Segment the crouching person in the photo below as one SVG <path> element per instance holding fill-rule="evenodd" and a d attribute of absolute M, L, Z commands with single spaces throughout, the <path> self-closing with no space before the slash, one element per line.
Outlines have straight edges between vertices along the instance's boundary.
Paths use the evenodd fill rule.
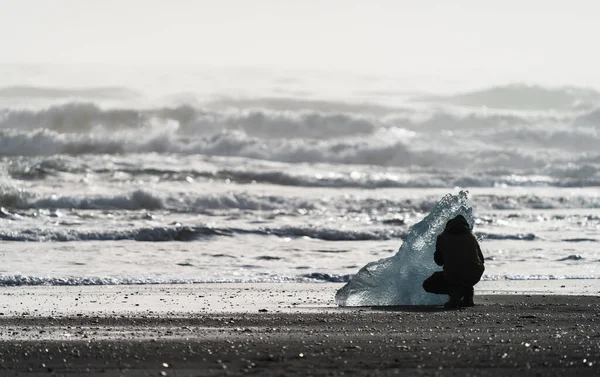
<path fill-rule="evenodd" d="M 467 221 L 461 214 L 448 221 L 443 232 L 437 237 L 434 258 L 436 264 L 443 267 L 443 271 L 435 272 L 423 282 L 423 289 L 430 293 L 449 295 L 449 300 L 444 306 L 448 309 L 454 309 L 474 305 L 474 287 L 479 281 L 484 271 L 484 259 L 478 242 L 471 230 Z"/>

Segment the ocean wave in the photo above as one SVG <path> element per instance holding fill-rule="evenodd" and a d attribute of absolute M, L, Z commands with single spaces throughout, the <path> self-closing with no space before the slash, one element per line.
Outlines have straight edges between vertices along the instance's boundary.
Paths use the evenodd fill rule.
<path fill-rule="evenodd" d="M 559 280 L 582 279 L 588 280 L 600 278 L 598 276 L 584 275 L 556 275 L 552 274 L 546 275 L 521 275 L 517 274 L 503 275 L 494 275 L 484 274 L 481 280 L 484 281 L 519 280 Z M 306 281 L 311 282 L 346 283 L 350 281 L 354 276 L 354 274 L 331 274 L 319 272 L 309 273 L 300 275 L 299 278 Z"/>
<path fill-rule="evenodd" d="M 131 229 L 107 229 L 103 230 L 58 228 L 36 229 L 6 229 L 0 230 L 0 240 L 22 242 L 61 242 L 84 241 L 107 241 L 126 240 L 150 242 L 191 241 L 204 240 L 216 237 L 227 237 L 253 235 L 258 236 L 274 236 L 282 238 L 307 238 L 328 241 L 382 241 L 395 239 L 404 240 L 407 235 L 406 229 L 402 227 L 395 227 L 364 229 L 337 229 L 329 227 L 307 226 L 294 226 L 243 228 L 228 227 L 224 228 L 201 226 L 186 226 L 178 224 L 170 227 L 146 227 Z M 493 234 L 477 232 L 477 237 L 483 240 L 508 240 L 531 241 L 536 239 L 535 234 Z"/>
<path fill-rule="evenodd" d="M 547 173 L 546 175 L 510 174 L 499 174 L 495 171 L 468 172 L 449 170 L 444 172 L 430 171 L 425 169 L 403 172 L 370 172 L 365 169 L 359 169 L 346 172 L 334 172 L 305 174 L 286 170 L 259 171 L 224 169 L 212 172 L 185 172 L 160 171 L 155 174 L 175 180 L 184 180 L 188 177 L 224 180 L 241 183 L 263 183 L 287 186 L 349 188 L 416 188 L 439 187 L 477 187 L 530 186 L 581 187 L 600 186 L 600 165 L 585 164 L 581 166 L 572 164 L 563 168 L 552 166 L 546 169 L 541 169 L 540 173 Z M 132 174 L 145 174 L 149 171 L 137 171 L 127 170 Z"/>
<path fill-rule="evenodd" d="M 65 104 L 53 106 L 39 110 L 17 110 L 5 109 L 0 112 L 0 128 L 24 130 L 43 129 L 59 132 L 89 132 L 101 126 L 107 130 L 117 130 L 123 127 L 132 128 L 145 126 L 151 117 L 144 117 L 144 112 L 133 109 L 114 109 L 104 110 L 92 103 L 69 102 Z"/>
<path fill-rule="evenodd" d="M 589 126 L 597 128 L 600 128 L 600 108 L 597 108 L 592 111 L 581 115 L 576 118 L 573 123 L 576 126 Z"/>
<path fill-rule="evenodd" d="M 314 99 L 287 97 L 269 97 L 247 98 L 224 97 L 210 101 L 204 105 L 208 108 L 221 111 L 229 109 L 263 109 L 287 112 L 312 111 L 317 111 L 323 113 L 369 114 L 370 115 L 383 116 L 396 114 L 401 112 L 412 113 L 416 111 L 408 106 L 387 106 L 379 104 L 367 102 L 355 102 Z"/>
<path fill-rule="evenodd" d="M 584 280 L 600 279 L 600 276 L 584 275 L 557 275 L 553 274 L 543 275 L 535 274 L 537 275 L 508 274 L 510 275 L 495 275 L 483 274 L 481 281 L 522 280 L 557 280 L 586 279 Z M 298 276 L 302 279 L 309 282 L 317 281 L 317 282 L 340 283 L 348 283 L 354 276 L 354 274 L 333 274 L 318 272 L 313 272 Z"/>
<path fill-rule="evenodd" d="M 400 179 L 392 174 L 363 174 L 357 179 L 355 174 L 349 177 L 322 177 L 318 179 L 303 177 L 289 169 L 285 171 L 255 172 L 248 170 L 223 169 L 217 174 L 235 179 L 306 185 L 362 187 L 429 187 L 436 185 L 446 186 L 450 185 L 486 187 L 497 185 L 524 185 L 591 186 L 600 183 L 600 153 L 594 149 L 600 138 L 590 133 L 573 131 L 562 150 L 541 146 L 526 148 L 527 140 L 523 137 L 521 148 L 503 146 L 499 141 L 467 152 L 455 139 L 447 140 L 445 147 L 439 136 L 428 137 L 402 128 L 382 128 L 369 135 L 325 140 L 285 138 L 281 139 L 267 139 L 251 136 L 242 131 L 225 130 L 209 136 L 184 137 L 176 132 L 176 123 L 110 132 L 64 133 L 43 129 L 27 131 L 12 129 L 0 130 L 0 156 L 12 157 L 49 158 L 44 162 L 31 164 L 12 162 L 7 172 L 17 179 L 41 179 L 55 172 L 93 170 L 91 166 L 68 167 L 59 159 L 107 154 L 114 155 L 153 153 L 234 157 L 289 163 L 321 163 L 380 166 L 412 169 L 417 167 L 424 173 L 437 176 L 430 182 L 418 183 L 418 179 L 410 181 L 410 175 L 404 173 Z M 582 147 L 577 150 L 578 140 L 587 140 L 581 143 Z M 560 137 L 553 136 L 558 146 Z M 191 172 L 200 176 L 207 172 Z M 152 171 L 139 168 L 141 173 Z"/>
<path fill-rule="evenodd" d="M 150 284 L 173 284 L 182 283 L 185 281 L 173 281 L 147 278 L 149 279 L 102 277 L 51 277 L 39 276 L 17 275 L 0 275 L 0 286 L 77 286 L 100 285 L 127 285 Z"/>
<path fill-rule="evenodd" d="M 304 237 L 329 241 L 362 241 L 379 240 L 402 239 L 406 238 L 406 232 L 394 229 L 386 229 L 382 230 L 378 229 L 368 230 L 341 230 L 328 228 L 306 227 L 283 227 L 279 228 L 264 228 L 262 232 L 267 235 L 275 235 L 281 237 L 299 238 Z"/>
<path fill-rule="evenodd" d="M 64 98 L 71 99 L 75 98 L 86 99 L 99 99 L 130 100 L 140 97 L 140 93 L 123 87 L 101 87 L 79 88 L 40 87 L 34 86 L 12 86 L 8 87 L 0 88 L 0 98 L 23 98 L 34 99 L 38 98 L 55 99 Z"/>
<path fill-rule="evenodd" d="M 193 196 L 185 192 L 178 195 L 163 195 L 146 190 L 140 189 L 121 194 L 111 195 L 66 195 L 62 196 L 52 195 L 48 197 L 42 196 L 23 190 L 19 190 L 12 187 L 0 186 L 0 206 L 16 209 L 68 209 L 91 210 L 153 210 L 166 209 L 184 212 L 215 210 L 251 210 L 260 211 L 287 210 L 294 211 L 300 208 L 307 210 L 312 210 L 318 208 L 318 204 L 307 199 L 299 198 L 288 198 L 271 195 L 253 195 L 242 192 L 238 193 L 234 192 Z"/>
<path fill-rule="evenodd" d="M 369 90 L 358 92 L 359 96 L 349 102 L 348 98 L 353 99 L 353 95 L 341 94 L 344 100 L 328 99 L 321 97 L 311 97 L 311 93 L 299 88 L 293 89 L 282 87 L 274 88 L 270 95 L 249 97 L 231 96 L 223 92 L 215 99 L 216 93 L 211 93 L 213 99 L 202 104 L 211 109 L 240 108 L 260 108 L 277 110 L 294 111 L 308 109 L 330 112 L 344 112 L 382 114 L 388 114 L 409 106 L 392 106 L 379 103 L 381 98 L 392 98 L 412 102 L 423 102 L 471 107 L 485 107 L 493 109 L 528 110 L 571 110 L 588 109 L 600 103 L 600 93 L 590 88 L 569 86 L 557 87 L 547 87 L 522 83 L 514 83 L 509 85 L 489 87 L 478 90 L 447 95 L 423 94 L 416 92 L 380 90 Z M 0 98 L 25 100 L 46 99 L 125 100 L 138 99 L 142 95 L 139 91 L 125 87 L 111 86 L 73 87 L 16 85 L 0 88 Z M 180 93 L 172 92 L 157 102 L 164 103 L 198 103 L 200 93 L 186 92 Z"/>
<path fill-rule="evenodd" d="M 174 212 L 211 213 L 211 211 L 277 211 L 283 214 L 293 214 L 329 211 L 343 215 L 354 213 L 368 213 L 374 215 L 408 212 L 422 212 L 430 210 L 435 203 L 435 197 L 425 197 L 419 200 L 384 197 L 375 198 L 347 195 L 340 197 L 336 194 L 332 196 L 323 196 L 318 198 L 256 194 L 240 191 L 230 191 L 222 193 L 204 194 L 197 194 L 186 192 L 172 193 L 168 194 L 144 189 L 139 189 L 111 195 L 80 194 L 68 195 L 45 195 L 9 186 L 0 186 L 0 207 L 5 207 L 11 210 L 52 210 L 60 209 L 87 210 L 159 210 L 164 209 Z"/>
<path fill-rule="evenodd" d="M 166 242 L 177 241 L 181 242 L 203 240 L 215 237 L 231 237 L 237 235 L 275 236 L 285 238 L 309 238 L 327 241 L 359 241 L 401 239 L 405 238 L 405 232 L 394 230 L 342 230 L 325 228 L 305 227 L 290 227 L 272 228 L 264 227 L 252 229 L 232 228 L 218 228 L 203 226 L 179 226 L 169 227 L 157 227 L 119 230 L 121 229 L 103 230 L 68 229 L 30 229 L 12 230 L 6 229 L 0 230 L 0 240 L 4 241 L 25 242 L 62 242 L 85 241 L 118 241 L 127 240 L 145 242 Z"/>
<path fill-rule="evenodd" d="M 370 166 L 354 166 L 354 169 L 340 169 L 336 167 L 332 169 L 314 167 L 311 171 L 303 169 L 253 167 L 200 170 L 181 168 L 136 166 L 130 163 L 107 164 L 94 162 L 94 156 L 83 159 L 73 156 L 60 155 L 44 157 L 37 156 L 31 157 L 18 156 L 0 159 L 0 170 L 3 164 L 5 171 L 10 177 L 20 180 L 42 180 L 63 173 L 107 175 L 111 177 L 118 171 L 132 177 L 145 176 L 152 176 L 164 181 L 213 180 L 229 181 L 239 183 L 262 183 L 287 186 L 349 188 L 416 188 L 439 187 L 493 187 L 526 186 L 583 187 L 600 186 L 600 164 L 590 160 L 589 156 L 579 163 L 552 164 L 538 169 L 535 173 L 528 171 L 500 170 L 496 167 L 473 169 L 466 171 L 461 169 L 415 168 L 378 169 Z"/>
<path fill-rule="evenodd" d="M 354 274 L 331 274 L 316 272 L 301 275 L 301 278 L 303 278 L 310 282 L 311 281 L 317 281 L 335 283 L 345 283 L 349 282 L 352 278 Z"/>
<path fill-rule="evenodd" d="M 76 156 L 110 154 L 160 153 L 250 158 L 287 163 L 321 163 L 445 169 L 454 170 L 438 183 L 445 185 L 462 185 L 487 186 L 497 184 L 511 184 L 510 180 L 485 173 L 501 168 L 516 174 L 531 175 L 531 169 L 547 174 L 552 185 L 589 186 L 600 183 L 600 155 L 596 147 L 600 140 L 597 129 L 584 126 L 572 127 L 575 114 L 491 114 L 475 111 L 464 114 L 442 109 L 417 111 L 399 109 L 397 113 L 382 116 L 339 112 L 323 112 L 315 110 L 285 110 L 251 109 L 207 110 L 187 106 L 153 109 L 102 109 L 92 104 L 70 103 L 37 111 L 27 110 L 5 110 L 0 113 L 0 155 L 13 157 Z M 13 176 L 28 179 L 42 178 L 53 171 L 53 167 L 33 166 L 28 170 L 16 167 L 10 172 Z M 402 187 L 402 183 L 381 179 L 375 187 Z M 590 173 L 576 171 L 576 166 L 588 165 Z M 295 178 L 281 175 L 270 180 L 286 181 Z M 451 178 L 461 171 L 459 179 Z M 357 185 L 346 180 L 347 186 Z M 269 179 L 264 173 L 260 179 Z M 241 172 L 231 172 L 241 177 Z M 468 176 L 465 171 L 475 172 Z"/>
<path fill-rule="evenodd" d="M 558 261 L 576 261 L 585 259 L 585 258 L 579 255 L 568 255 L 570 256 L 558 259 Z"/>
<path fill-rule="evenodd" d="M 329 212 L 333 215 L 346 216 L 357 213 L 368 214 L 374 223 L 380 223 L 382 219 L 404 213 L 423 213 L 431 210 L 436 201 L 434 196 L 417 199 L 388 197 L 381 195 L 375 198 L 350 195 L 325 196 L 318 198 L 256 194 L 232 191 L 223 193 L 205 194 L 196 194 L 187 192 L 173 193 L 164 193 L 142 189 L 108 195 L 81 194 L 65 195 L 45 195 L 9 186 L 0 186 L 0 207 L 4 207 L 11 216 L 29 216 L 25 211 L 42 211 L 65 210 L 108 210 L 145 211 L 167 210 L 174 213 L 196 213 L 213 214 L 246 211 L 275 211 L 281 215 L 299 216 L 305 214 Z M 600 197 L 580 195 L 549 197 L 541 197 L 529 195 L 517 196 L 487 195 L 474 195 L 471 200 L 480 209 L 506 210 L 543 209 L 600 208 Z M 488 238 L 499 239 L 500 235 L 492 234 L 483 234 Z M 513 237 L 527 238 L 532 236 L 525 234 Z"/>
<path fill-rule="evenodd" d="M 147 285 L 170 284 L 192 284 L 215 283 L 259 283 L 266 282 L 270 283 L 293 282 L 303 281 L 300 279 L 293 279 L 286 277 L 273 276 L 265 277 L 236 278 L 210 279 L 184 279 L 152 277 L 115 277 L 109 276 L 105 277 L 91 276 L 69 276 L 59 277 L 47 276 L 19 275 L 0 274 L 0 286 L 86 286 L 109 285 Z"/>
<path fill-rule="evenodd" d="M 127 194 L 111 196 L 58 196 L 54 195 L 48 198 L 38 198 L 23 192 L 22 191 L 19 198 L 15 204 L 14 195 L 8 194 L 10 200 L 7 205 L 11 204 L 15 207 L 25 209 L 90 209 L 141 210 L 139 209 L 154 210 L 165 208 L 165 204 L 162 198 L 154 194 L 144 190 L 136 190 Z M 4 193 L 0 198 L 0 203 L 4 203 Z"/>
<path fill-rule="evenodd" d="M 508 147 L 518 146 L 523 149 L 528 148 L 547 153 L 548 148 L 551 150 L 550 155 L 556 155 L 557 151 L 566 152 L 570 151 L 583 152 L 595 152 L 600 144 L 600 134 L 596 128 L 574 127 L 568 123 L 560 125 L 540 125 L 525 127 L 521 126 L 505 127 L 498 129 L 490 129 L 484 132 L 480 132 L 472 137 Z"/>
<path fill-rule="evenodd" d="M 251 276 L 244 278 L 232 278 L 186 279 L 151 277 L 73 276 L 40 276 L 16 274 L 0 274 L 0 286 L 83 286 L 106 285 L 149 285 L 172 284 L 190 284 L 223 283 L 294 282 L 322 282 L 337 283 L 348 282 L 353 278 L 354 274 L 342 274 L 314 272 L 300 275 L 294 277 L 282 276 L 275 274 L 268 274 L 268 276 Z M 557 275 L 553 274 L 541 275 L 521 275 L 517 274 L 507 275 L 492 275 L 484 274 L 481 281 L 524 280 L 575 280 L 579 279 L 592 280 L 598 280 L 599 276 L 585 275 Z"/>
<path fill-rule="evenodd" d="M 57 132 L 85 133 L 95 131 L 101 126 L 106 130 L 144 127 L 152 123 L 165 123 L 174 122 L 178 124 L 177 132 L 189 136 L 213 134 L 225 129 L 241 130 L 250 135 L 265 138 L 330 138 L 369 134 L 382 127 L 402 127 L 415 131 L 468 130 L 497 129 L 544 124 L 570 124 L 575 119 L 585 119 L 586 115 L 579 113 L 571 114 L 506 112 L 483 111 L 476 109 L 465 111 L 435 107 L 429 108 L 413 108 L 408 106 L 392 108 L 384 108 L 374 105 L 340 102 L 323 104 L 319 101 L 307 101 L 288 100 L 284 106 L 273 105 L 273 100 L 251 99 L 241 102 L 249 107 L 226 106 L 221 107 L 182 105 L 174 107 L 139 108 L 102 108 L 90 102 L 71 102 L 36 110 L 24 110 L 6 109 L 0 110 L 0 128 L 33 129 L 45 128 Z"/>
<path fill-rule="evenodd" d="M 579 161 L 575 162 L 560 164 L 553 164 L 540 170 L 542 173 L 557 179 L 556 186 L 569 187 L 600 186 L 600 157 L 589 156 L 583 158 Z"/>
<path fill-rule="evenodd" d="M 583 279 L 587 280 L 596 279 L 600 279 L 600 276 L 588 275 L 570 275 L 548 274 L 536 274 L 532 275 L 520 274 L 494 275 L 490 275 L 484 274 L 481 280 L 547 280 L 574 280 Z"/>
<path fill-rule="evenodd" d="M 50 229 L 0 230 L 0 240 L 6 241 L 25 242 L 61 242 L 84 241 L 104 241 L 131 240 L 145 242 L 191 241 L 219 236 L 232 236 L 234 231 L 227 229 L 219 229 L 207 227 L 199 227 L 178 226 L 174 227 L 160 227 L 122 230 L 104 230 L 100 231 L 94 230 Z"/>
<path fill-rule="evenodd" d="M 73 102 L 39 110 L 11 110 L 7 109 L 0 111 L 0 128 L 9 129 L 29 130 L 42 129 L 63 133 L 85 133 L 103 130 L 116 131 L 125 128 L 133 129 L 173 122 L 177 124 L 176 130 L 179 134 L 188 136 L 209 135 L 225 129 L 241 130 L 250 135 L 266 138 L 300 137 L 305 138 L 329 138 L 370 133 L 385 125 L 385 121 L 373 116 L 339 112 L 321 112 L 317 110 L 282 111 L 263 109 L 248 109 L 213 111 L 192 107 L 187 105 L 171 108 L 141 109 L 103 109 L 92 103 Z"/>
<path fill-rule="evenodd" d="M 177 132 L 189 136 L 208 135 L 225 129 L 241 130 L 250 135 L 265 138 L 299 137 L 317 139 L 369 134 L 382 127 L 404 127 L 414 131 L 474 130 L 561 123 L 568 124 L 574 119 L 571 114 L 493 112 L 476 110 L 464 112 L 447 109 L 413 109 L 408 107 L 396 108 L 388 113 L 370 112 L 368 107 L 340 102 L 337 106 L 324 109 L 316 103 L 312 103 L 292 109 L 269 108 L 259 107 L 213 109 L 185 105 L 174 107 L 139 109 L 135 108 L 105 109 L 92 103 L 80 102 L 71 102 L 37 110 L 0 110 L 0 128 L 30 130 L 43 128 L 58 132 L 83 133 L 96 131 L 101 128 L 110 131 L 132 128 L 146 127 L 150 124 L 174 122 L 178 124 Z M 260 105 L 260 101 L 250 101 L 250 106 L 254 102 Z M 317 108 L 310 108 L 311 104 Z"/>
<path fill-rule="evenodd" d="M 575 243 L 584 242 L 600 242 L 600 240 L 592 238 L 570 238 L 566 239 L 562 239 L 561 241 L 566 242 L 571 242 Z M 572 256 L 566 257 L 569 258 L 573 259 Z"/>
<path fill-rule="evenodd" d="M 447 96 L 422 96 L 413 98 L 414 101 L 421 101 L 466 106 L 484 107 L 505 109 L 538 110 L 565 110 L 569 111 L 592 108 L 600 104 L 600 93 L 595 90 L 586 88 L 570 87 L 549 88 L 535 85 L 513 84 L 514 85 L 501 86 L 465 93 Z"/>
<path fill-rule="evenodd" d="M 265 171 L 235 170 L 224 169 L 213 173 L 205 174 L 199 173 L 195 176 L 223 180 L 229 180 L 233 182 L 244 183 L 256 182 L 288 186 L 315 187 L 327 187 L 340 188 L 344 187 L 355 188 L 398 188 L 423 187 L 456 186 L 455 182 L 449 182 L 439 177 L 433 176 L 429 177 L 423 174 L 417 173 L 413 175 L 386 173 L 371 173 L 356 171 L 335 173 L 331 172 L 324 174 L 319 173 L 307 174 L 279 170 Z"/>
<path fill-rule="evenodd" d="M 532 233 L 520 234 L 522 233 L 516 234 L 496 234 L 492 233 L 476 232 L 477 237 L 483 240 L 518 240 L 531 241 L 536 240 L 536 236 Z"/>
<path fill-rule="evenodd" d="M 324 163 L 408 167 L 416 166 L 441 169 L 457 170 L 468 166 L 479 170 L 496 169 L 500 166 L 506 169 L 543 168 L 549 166 L 549 162 L 561 163 L 560 158 L 573 162 L 577 157 L 546 152 L 534 154 L 529 150 L 510 149 L 498 150 L 498 147 L 469 152 L 470 158 L 465 160 L 465 151 L 442 148 L 433 139 L 427 144 L 423 138 L 413 140 L 413 134 L 402 129 L 382 129 L 367 137 L 362 137 L 326 140 L 298 139 L 264 139 L 250 136 L 241 131 L 225 131 L 206 137 L 186 138 L 173 132 L 177 125 L 165 125 L 161 127 L 150 127 L 144 130 L 126 130 L 104 134 L 63 134 L 45 129 L 30 131 L 0 130 L 0 156 L 42 156 L 65 155 L 77 156 L 96 154 L 156 153 L 197 154 L 211 156 L 238 157 L 292 163 Z M 587 154 L 581 157 L 595 166 L 600 166 L 600 154 Z M 592 180 L 599 179 L 593 175 Z"/>
<path fill-rule="evenodd" d="M 68 159 L 64 156 L 55 156 L 32 160 L 25 157 L 17 156 L 16 158 L 12 158 L 5 164 L 7 173 L 14 179 L 25 180 L 41 180 L 59 173 L 64 172 L 77 173 L 85 171 L 86 168 L 79 166 Z"/>
<path fill-rule="evenodd" d="M 506 196 L 499 195 L 480 195 L 473 198 L 479 207 L 489 208 L 496 210 L 510 210 L 533 209 L 556 209 L 579 208 L 600 208 L 600 197 L 591 195 L 591 196 L 582 195 L 552 196 L 547 197 L 534 195 Z"/>
<path fill-rule="evenodd" d="M 59 154 L 74 155 L 102 154 L 145 153 L 155 152 L 162 153 L 196 154 L 216 156 L 242 157 L 291 163 L 317 163 L 321 162 L 391 166 L 431 165 L 448 166 L 459 163 L 459 157 L 440 153 L 433 150 L 423 151 L 412 151 L 407 143 L 411 136 L 400 129 L 383 130 L 368 138 L 345 139 L 333 141 L 300 139 L 267 140 L 249 136 L 242 131 L 224 131 L 214 135 L 191 140 L 176 135 L 167 126 L 160 128 L 150 128 L 146 130 L 114 132 L 100 136 L 93 134 L 62 134 L 45 129 L 26 132 L 14 130 L 0 130 L 0 155 L 9 156 L 50 156 Z"/>

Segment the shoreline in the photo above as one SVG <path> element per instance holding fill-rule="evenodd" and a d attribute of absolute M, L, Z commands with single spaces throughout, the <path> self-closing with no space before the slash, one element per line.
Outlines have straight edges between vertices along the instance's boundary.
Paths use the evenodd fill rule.
<path fill-rule="evenodd" d="M 515 287 L 482 284 L 475 297 L 476 307 L 447 312 L 439 306 L 369 307 L 340 308 L 333 305 L 333 292 L 343 284 L 210 284 L 183 286 L 1 287 L 0 295 L 0 375 L 123 376 L 309 376 L 386 376 L 390 375 L 431 376 L 535 376 L 600 376 L 600 295 L 552 294 L 549 286 L 531 284 L 529 293 L 508 294 Z M 487 293 L 488 289 L 505 290 L 503 294 Z"/>
<path fill-rule="evenodd" d="M 263 309 L 269 312 L 294 313 L 308 311 L 335 312 L 341 309 L 334 302 L 334 293 L 346 283 L 203 283 L 199 284 L 116 285 L 66 286 L 20 286 L 0 287 L 0 316 L 55 316 L 91 315 L 100 316 L 129 315 L 187 315 L 191 313 L 253 313 Z M 596 296 L 600 295 L 600 284 L 597 279 L 574 279 L 572 280 L 520 280 L 480 281 L 475 288 L 476 296 L 487 295 L 561 295 Z"/>

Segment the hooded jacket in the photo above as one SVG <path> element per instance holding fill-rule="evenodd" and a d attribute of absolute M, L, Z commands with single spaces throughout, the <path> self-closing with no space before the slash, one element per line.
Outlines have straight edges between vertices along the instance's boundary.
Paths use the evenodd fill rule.
<path fill-rule="evenodd" d="M 436 249 L 434 255 L 434 260 L 437 265 L 443 266 L 444 272 L 444 276 L 449 282 L 457 284 L 475 285 L 479 280 L 484 271 L 484 259 L 478 242 L 471 230 L 467 221 L 462 215 L 459 215 L 448 221 L 443 232 L 437 237 L 436 244 Z"/>

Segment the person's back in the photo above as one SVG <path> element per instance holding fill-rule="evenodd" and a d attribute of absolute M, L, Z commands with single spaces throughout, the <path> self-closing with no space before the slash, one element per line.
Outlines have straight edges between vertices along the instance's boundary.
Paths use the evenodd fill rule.
<path fill-rule="evenodd" d="M 450 283 L 471 285 L 472 286 L 478 282 L 484 270 L 484 265 L 483 256 L 478 243 L 469 226 L 468 221 L 460 215 L 447 222 L 445 229 L 441 235 L 437 237 L 434 259 L 437 265 L 443 266 L 444 274 L 447 279 Z"/>
<path fill-rule="evenodd" d="M 447 294 L 451 297 L 445 307 L 452 308 L 462 306 L 473 306 L 473 286 L 478 283 L 484 271 L 484 259 L 477 241 L 471 230 L 467 221 L 461 214 L 452 219 L 448 221 L 444 230 L 438 237 L 436 241 L 436 250 L 434 256 L 435 263 L 443 267 L 443 271 L 436 272 L 423 283 L 423 287 L 428 293 Z"/>

